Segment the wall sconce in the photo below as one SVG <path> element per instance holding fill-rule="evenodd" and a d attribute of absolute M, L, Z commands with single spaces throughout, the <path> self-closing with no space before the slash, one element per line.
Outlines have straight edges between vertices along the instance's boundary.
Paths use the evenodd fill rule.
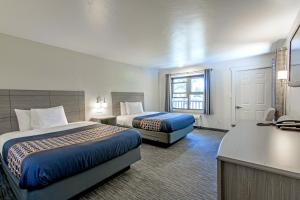
<path fill-rule="evenodd" d="M 106 101 L 105 97 L 104 96 L 102 103 L 101 101 L 101 105 L 103 108 L 107 108 L 108 106 L 107 102 Z"/>
<path fill-rule="evenodd" d="M 279 70 L 277 73 L 277 79 L 281 81 L 281 84 L 285 83 L 287 81 L 288 77 L 288 71 L 286 70 Z"/>
<path fill-rule="evenodd" d="M 99 113 L 103 113 L 104 109 L 107 108 L 108 105 L 106 101 L 105 96 L 102 101 L 101 97 L 97 97 L 96 106 L 96 112 Z"/>
<path fill-rule="evenodd" d="M 288 78 L 288 71 L 286 70 L 279 70 L 277 74 L 278 81 L 279 80 L 287 80 Z"/>

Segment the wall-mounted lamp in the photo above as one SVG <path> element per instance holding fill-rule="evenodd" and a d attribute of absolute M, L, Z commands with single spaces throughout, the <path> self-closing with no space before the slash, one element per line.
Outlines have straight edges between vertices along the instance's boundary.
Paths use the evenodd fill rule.
<path fill-rule="evenodd" d="M 279 70 L 277 73 L 277 79 L 280 80 L 287 80 L 288 78 L 288 71 L 286 70 Z"/>
<path fill-rule="evenodd" d="M 287 81 L 288 77 L 288 71 L 286 70 L 279 70 L 277 73 L 277 79 L 281 81 L 281 84 L 285 83 Z"/>
<path fill-rule="evenodd" d="M 101 97 L 97 97 L 96 106 L 96 112 L 101 113 L 103 112 L 105 108 L 107 108 L 108 105 L 104 96 L 103 101 Z"/>

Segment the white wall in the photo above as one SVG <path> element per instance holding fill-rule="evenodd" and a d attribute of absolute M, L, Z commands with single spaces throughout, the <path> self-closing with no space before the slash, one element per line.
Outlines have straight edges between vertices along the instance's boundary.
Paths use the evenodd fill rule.
<path fill-rule="evenodd" d="M 109 105 L 106 111 L 107 114 L 111 113 L 111 99 L 110 92 L 145 92 L 145 110 L 158 110 L 158 70 L 140 68 L 87 55 L 22 39 L 0 34 L 0 89 L 7 89 L 58 90 L 84 90 L 86 93 L 86 120 L 92 116 L 95 102 L 98 95 L 107 98 Z"/>
<path fill-rule="evenodd" d="M 287 109 L 287 114 L 290 115 L 300 117 L 300 106 L 299 102 L 300 98 L 300 87 L 288 87 L 287 92 L 287 102 L 286 107 L 287 105 L 286 111 Z M 288 38 L 286 46 L 289 47 L 289 42 L 294 33 L 300 24 L 300 10 L 295 21 Z"/>
<path fill-rule="evenodd" d="M 190 67 L 171 69 L 164 69 L 160 70 L 160 79 L 159 77 L 160 85 L 160 109 L 164 111 L 165 87 L 165 74 L 170 73 L 177 73 L 191 71 L 195 71 L 200 69 L 209 68 L 213 69 L 211 77 L 211 94 L 213 114 L 209 116 L 202 115 L 202 120 L 203 126 L 208 127 L 224 129 L 230 129 L 231 127 L 231 68 L 240 67 L 258 68 L 259 67 L 272 67 L 272 62 L 273 54 L 267 54 L 265 55 L 257 56 L 248 58 L 230 61 L 217 63 L 213 63 L 205 65 L 205 67 L 201 66 Z"/>

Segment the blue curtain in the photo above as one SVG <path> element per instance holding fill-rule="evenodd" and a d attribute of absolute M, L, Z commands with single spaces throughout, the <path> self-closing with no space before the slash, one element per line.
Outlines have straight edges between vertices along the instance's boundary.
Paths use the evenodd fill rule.
<path fill-rule="evenodd" d="M 210 101 L 211 97 L 210 85 L 211 75 L 211 69 L 205 69 L 204 72 L 204 80 L 205 84 L 204 97 L 205 104 L 204 109 L 204 114 L 208 115 L 212 114 L 211 111 L 211 105 Z"/>
<path fill-rule="evenodd" d="M 168 112 L 172 112 L 171 94 L 171 74 L 166 74 L 166 86 L 165 101 L 165 111 Z"/>

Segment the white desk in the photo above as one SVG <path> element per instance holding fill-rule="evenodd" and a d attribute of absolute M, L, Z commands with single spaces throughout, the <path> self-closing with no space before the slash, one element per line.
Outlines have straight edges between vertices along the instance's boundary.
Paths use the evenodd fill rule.
<path fill-rule="evenodd" d="M 244 122 L 239 124 L 231 131 L 226 134 L 220 146 L 218 154 L 218 187 L 219 199 L 228 199 L 232 200 L 241 198 L 257 200 L 262 199 L 282 199 L 284 195 L 288 199 L 300 199 L 300 136 L 300 132 L 282 131 L 274 127 L 266 127 L 256 126 L 256 122 Z M 276 184 L 284 186 L 276 186 L 272 187 L 272 182 Z M 261 191 L 257 187 L 265 188 Z M 298 191 L 294 191 L 297 187 Z M 297 194 L 299 196 L 293 197 Z M 262 193 L 266 194 L 265 197 Z"/>

